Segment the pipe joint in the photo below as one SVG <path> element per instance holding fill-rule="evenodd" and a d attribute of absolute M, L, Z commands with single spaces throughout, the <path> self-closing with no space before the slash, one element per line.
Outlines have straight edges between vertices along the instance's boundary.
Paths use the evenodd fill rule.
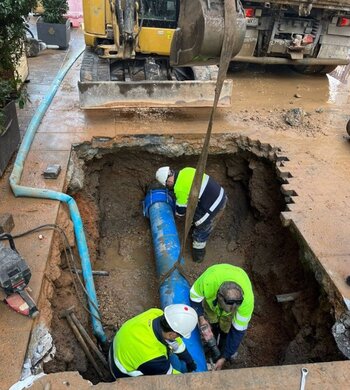
<path fill-rule="evenodd" d="M 143 213 L 145 217 L 149 218 L 149 210 L 152 205 L 158 202 L 161 202 L 166 203 L 170 205 L 174 213 L 175 213 L 175 202 L 168 189 L 155 189 L 148 191 L 148 192 L 143 202 Z"/>

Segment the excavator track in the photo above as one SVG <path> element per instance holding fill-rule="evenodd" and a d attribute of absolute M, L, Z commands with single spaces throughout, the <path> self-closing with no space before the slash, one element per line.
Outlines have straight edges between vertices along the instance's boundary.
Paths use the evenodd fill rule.
<path fill-rule="evenodd" d="M 102 81 L 110 81 L 110 70 L 109 61 L 103 58 L 99 58 L 91 47 L 86 47 L 84 53 L 81 67 L 80 72 L 80 78 L 81 82 Z"/>
<path fill-rule="evenodd" d="M 208 66 L 192 67 L 193 76 L 194 80 L 150 80 L 132 81 L 128 78 L 124 81 L 115 81 L 112 74 L 109 60 L 99 58 L 97 54 L 91 48 L 87 47 L 84 53 L 78 85 L 80 98 L 80 106 L 84 109 L 95 109 L 129 107 L 212 107 L 218 70 L 216 65 Z M 227 107 L 231 105 L 232 85 L 232 80 L 225 80 L 222 90 L 219 102 L 219 107 Z"/>

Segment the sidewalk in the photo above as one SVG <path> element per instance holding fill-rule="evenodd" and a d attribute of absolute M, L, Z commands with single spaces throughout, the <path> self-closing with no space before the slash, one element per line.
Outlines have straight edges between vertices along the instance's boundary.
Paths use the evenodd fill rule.
<path fill-rule="evenodd" d="M 22 138 L 31 119 L 50 88 L 51 84 L 61 67 L 70 55 L 74 54 L 81 50 L 84 46 L 82 31 L 75 29 L 72 33 L 70 45 L 67 50 L 45 50 L 36 57 L 28 58 L 29 74 L 26 85 L 30 100 L 24 109 L 17 109 L 18 119 Z M 1 383 L 0 388 L 5 389 L 19 380 L 32 327 L 33 320 L 15 313 L 2 303 L 0 309 L 0 331 L 4 338 L 0 349 L 1 357 L 0 373 Z M 21 180 L 21 184 L 25 185 L 62 190 L 71 148 L 70 142 L 66 147 L 59 146 L 57 150 L 51 152 L 49 146 L 51 142 L 49 137 L 44 141 L 34 141 L 25 165 Z M 14 155 L 4 174 L 0 179 L 0 213 L 6 213 L 11 212 L 15 223 L 15 228 L 11 233 L 16 234 L 45 223 L 55 223 L 59 206 L 58 202 L 40 199 L 24 198 L 17 199 L 13 195 L 9 185 L 9 177 L 12 170 L 15 157 Z M 39 240 L 38 234 L 16 239 L 16 248 L 26 261 L 31 269 L 32 275 L 29 286 L 32 290 L 32 295 L 35 301 L 38 301 L 47 262 L 50 252 L 52 236 L 52 232 L 45 232 L 43 240 Z M 57 180 L 53 183 L 45 182 L 42 178 L 41 174 L 48 164 L 58 163 L 62 165 L 62 172 Z"/>

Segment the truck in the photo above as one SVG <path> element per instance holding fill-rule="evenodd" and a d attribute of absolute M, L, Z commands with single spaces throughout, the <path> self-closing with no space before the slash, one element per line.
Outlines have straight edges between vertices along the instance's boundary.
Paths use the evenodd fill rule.
<path fill-rule="evenodd" d="M 349 62 L 350 54 L 350 0 L 306 0 L 302 1 L 290 0 L 273 0 L 269 1 L 259 0 L 250 1 L 242 0 L 247 26 L 243 45 L 239 53 L 233 60 L 231 70 L 243 69 L 248 63 L 269 64 L 284 64 L 292 66 L 297 71 L 308 74 L 323 74 L 331 72 L 337 65 L 345 65 Z"/>
<path fill-rule="evenodd" d="M 325 73 L 337 66 L 348 63 L 350 44 L 350 0 L 324 0 L 302 1 L 288 0 L 256 1 L 236 0 L 83 0 L 84 32 L 86 47 L 81 66 L 79 89 L 80 104 L 83 109 L 132 107 L 203 107 L 212 105 L 219 62 L 225 31 L 225 22 L 234 31 L 231 70 L 243 67 L 248 63 L 277 64 L 290 65 L 303 73 Z M 231 106 L 232 80 L 227 79 L 223 86 L 218 106 Z M 224 14 L 227 5 L 234 8 L 234 12 Z"/>

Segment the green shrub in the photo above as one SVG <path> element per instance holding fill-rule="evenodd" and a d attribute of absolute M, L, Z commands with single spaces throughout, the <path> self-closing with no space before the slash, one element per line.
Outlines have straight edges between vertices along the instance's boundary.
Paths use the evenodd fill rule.
<path fill-rule="evenodd" d="M 25 28 L 24 19 L 36 5 L 36 0 L 2 0 L 0 10 L 0 99 L 0 134 L 3 126 L 3 113 L 1 109 L 12 100 L 18 98 L 22 107 L 27 93 L 22 89 L 18 92 L 18 87 L 21 82 L 17 71 L 17 67 L 25 49 L 24 42 L 24 38 L 26 34 Z"/>
<path fill-rule="evenodd" d="M 66 22 L 66 18 L 64 16 L 68 11 L 69 7 L 68 4 L 68 0 L 42 0 L 41 2 L 43 6 L 44 10 L 44 11 L 42 15 L 43 21 L 46 23 L 53 23 L 62 24 Z"/>
<path fill-rule="evenodd" d="M 24 51 L 23 41 L 23 37 L 25 37 L 25 30 L 24 19 L 35 6 L 37 0 L 2 0 L 0 11 L 0 77 L 3 78 L 3 77 L 7 78 L 12 76 Z"/>

